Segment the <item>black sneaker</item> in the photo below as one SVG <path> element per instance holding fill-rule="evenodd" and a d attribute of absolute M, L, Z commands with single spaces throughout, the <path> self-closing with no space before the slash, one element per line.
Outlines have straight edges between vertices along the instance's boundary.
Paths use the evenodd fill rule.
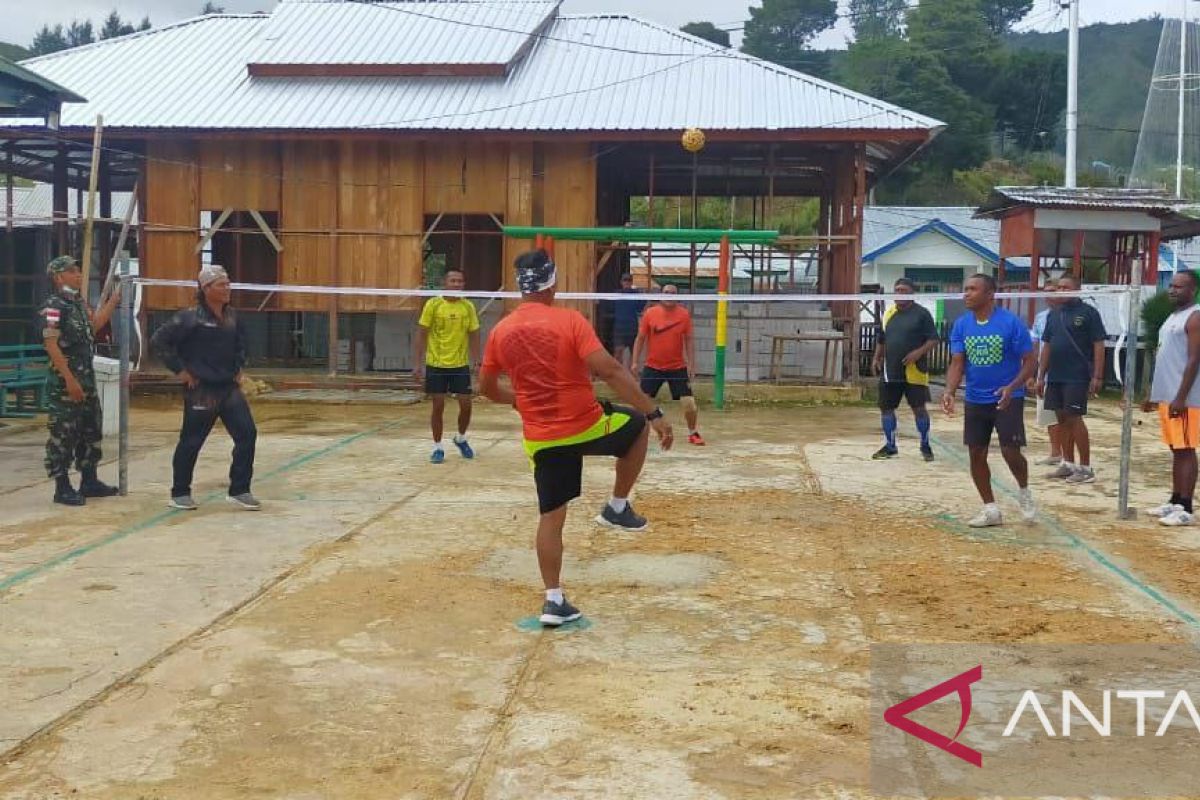
<path fill-rule="evenodd" d="M 550 600 L 544 602 L 540 619 L 542 625 L 548 627 L 556 627 L 579 619 L 583 616 L 580 611 L 568 602 L 564 596 L 563 603 L 556 603 Z"/>
<path fill-rule="evenodd" d="M 112 497 L 120 493 L 118 488 L 104 483 L 98 479 L 86 479 L 80 482 L 79 494 L 86 498 Z"/>
<path fill-rule="evenodd" d="M 886 445 L 882 447 L 872 455 L 872 459 L 876 460 L 880 460 L 892 458 L 898 456 L 898 448 L 897 448 Z"/>
<path fill-rule="evenodd" d="M 597 523 L 608 527 L 632 531 L 643 531 L 647 526 L 647 519 L 639 515 L 633 510 L 631 503 L 627 503 L 625 509 L 619 513 L 613 510 L 610 504 L 606 503 L 601 512 L 595 519 Z"/>
<path fill-rule="evenodd" d="M 925 462 L 934 462 L 934 454 L 931 447 L 928 445 L 923 445 L 920 449 L 921 454 Z"/>

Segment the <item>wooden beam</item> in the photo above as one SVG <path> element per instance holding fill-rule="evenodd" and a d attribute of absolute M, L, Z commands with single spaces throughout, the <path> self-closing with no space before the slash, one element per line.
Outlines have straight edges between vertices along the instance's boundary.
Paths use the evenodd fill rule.
<path fill-rule="evenodd" d="M 612 249 L 608 249 L 601 256 L 595 269 L 594 278 L 598 278 L 601 273 L 608 264 L 611 258 L 616 251 Z"/>
<path fill-rule="evenodd" d="M 66 148 L 61 144 L 53 166 L 52 190 L 53 198 L 52 205 L 54 237 L 55 246 L 57 251 L 55 255 L 63 255 L 68 253 L 69 245 L 68 229 L 69 213 L 69 193 Z"/>
<path fill-rule="evenodd" d="M 6 199 L 5 203 L 6 213 L 6 246 L 5 251 L 6 271 L 8 275 L 15 275 L 15 257 L 14 222 L 13 217 L 15 212 L 14 203 L 13 153 L 11 148 L 6 148 L 6 171 L 5 191 Z"/>
<path fill-rule="evenodd" d="M 206 232 L 202 236 L 195 248 L 194 252 L 198 254 L 202 252 L 205 246 L 211 239 L 233 212 L 233 207 L 226 207 L 221 213 L 218 218 Z"/>
<path fill-rule="evenodd" d="M 116 272 L 117 260 L 125 247 L 127 236 L 131 225 L 133 214 L 139 203 L 139 184 L 135 183 L 130 201 L 126 209 L 121 229 L 119 233 L 115 249 L 112 254 L 104 284 L 101 291 L 99 300 L 103 300 L 107 296 L 109 287 Z"/>
<path fill-rule="evenodd" d="M 81 269 L 82 275 L 81 295 L 86 303 L 89 292 L 89 282 L 93 249 L 92 237 L 93 233 L 96 196 L 99 176 L 101 145 L 103 134 L 103 117 L 98 115 L 96 120 L 91 157 L 86 212 L 84 226 Z"/>
<path fill-rule="evenodd" d="M 264 235 L 270 242 L 278 254 L 283 251 L 283 247 L 274 233 L 267 224 L 260 212 L 254 209 L 250 209 L 249 213 Z"/>

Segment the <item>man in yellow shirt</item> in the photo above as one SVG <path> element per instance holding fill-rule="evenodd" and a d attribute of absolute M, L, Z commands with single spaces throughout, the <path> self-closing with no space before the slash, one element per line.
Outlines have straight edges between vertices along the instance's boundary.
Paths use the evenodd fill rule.
<path fill-rule="evenodd" d="M 444 410 L 447 394 L 456 395 L 459 404 L 458 433 L 452 440 L 464 458 L 470 459 L 475 456 L 466 436 L 471 417 L 472 405 L 472 370 L 477 371 L 480 363 L 480 324 L 474 304 L 466 298 L 438 296 L 428 300 L 419 318 L 416 341 L 416 377 L 424 382 L 425 393 L 432 399 L 431 426 L 434 445 L 430 460 L 435 464 L 443 463 L 445 455 L 442 443 Z M 444 277 L 443 287 L 450 292 L 463 292 L 465 281 L 462 271 L 448 270 Z"/>

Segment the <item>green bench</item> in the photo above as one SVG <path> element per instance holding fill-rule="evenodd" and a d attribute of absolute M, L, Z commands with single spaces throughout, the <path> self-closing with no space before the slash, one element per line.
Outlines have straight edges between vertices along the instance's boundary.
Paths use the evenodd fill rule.
<path fill-rule="evenodd" d="M 0 417 L 33 417 L 35 411 L 47 410 L 46 383 L 51 367 L 44 347 L 40 345 L 0 345 Z M 10 391 L 15 401 L 15 408 L 10 410 L 9 403 Z M 33 402 L 27 404 L 27 398 Z"/>

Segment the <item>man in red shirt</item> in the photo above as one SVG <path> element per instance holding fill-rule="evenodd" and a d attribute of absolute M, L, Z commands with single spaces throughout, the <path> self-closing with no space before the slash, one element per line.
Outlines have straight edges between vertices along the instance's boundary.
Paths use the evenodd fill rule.
<path fill-rule="evenodd" d="M 522 418 L 525 450 L 533 466 L 540 513 L 536 539 L 538 560 L 546 592 L 540 622 L 553 627 L 581 618 L 581 612 L 567 601 L 561 589 L 562 533 L 569 502 L 581 494 L 583 456 L 611 456 L 617 458 L 613 495 L 595 521 L 614 528 L 637 531 L 646 528 L 646 520 L 634 511 L 628 499 L 642 468 L 648 445 L 647 421 L 654 428 L 664 450 L 673 443 L 671 428 L 654 402 L 639 390 L 630 373 L 604 349 L 587 320 L 576 310 L 554 307 L 555 264 L 543 249 L 522 254 L 515 262 L 523 302 L 494 328 L 486 344 L 480 376 L 480 391 L 492 401 L 514 406 Z M 598 402 L 591 381 L 592 373 L 604 380 L 629 407 Z M 510 386 L 500 384 L 500 373 L 508 374 Z"/>
<path fill-rule="evenodd" d="M 650 397 L 655 399 L 663 383 L 667 383 L 673 400 L 681 401 L 684 411 L 689 433 L 688 442 L 702 447 L 705 443 L 697 428 L 698 411 L 690 383 L 695 363 L 695 352 L 691 314 L 674 299 L 678 288 L 669 284 L 663 287 L 663 300 L 643 313 L 631 360 L 636 370 L 642 353 L 646 352 L 645 366 L 640 370 L 640 389 Z"/>

